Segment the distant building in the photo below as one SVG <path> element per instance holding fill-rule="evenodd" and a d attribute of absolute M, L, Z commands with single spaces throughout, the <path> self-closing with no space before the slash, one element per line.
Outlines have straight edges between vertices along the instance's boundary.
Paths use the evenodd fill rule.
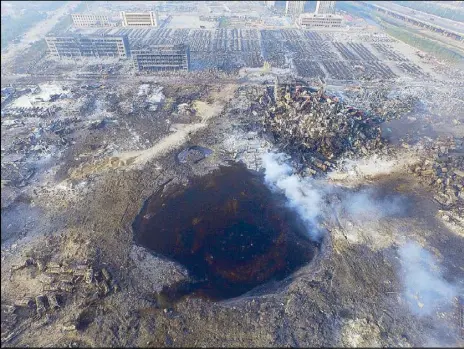
<path fill-rule="evenodd" d="M 268 7 L 275 7 L 275 2 L 277 1 L 264 1 L 265 5 Z"/>
<path fill-rule="evenodd" d="M 300 15 L 298 22 L 299 26 L 303 28 L 330 28 L 341 27 L 343 19 L 342 16 L 337 15 L 325 14 L 308 13 Z"/>
<path fill-rule="evenodd" d="M 155 27 L 159 26 L 159 20 L 157 12 L 152 11 L 148 12 L 129 12 L 121 11 L 122 27 Z"/>
<path fill-rule="evenodd" d="M 289 16 L 296 17 L 303 13 L 304 13 L 304 7 L 305 1 L 286 1 L 286 9 L 285 14 Z"/>
<path fill-rule="evenodd" d="M 131 55 L 134 63 L 134 67 L 140 71 L 155 71 L 178 70 L 188 71 L 190 68 L 190 54 L 189 47 L 184 44 L 178 44 L 176 45 L 157 45 L 142 49 L 132 50 Z"/>
<path fill-rule="evenodd" d="M 335 5 L 336 1 L 317 1 L 316 5 L 316 9 L 315 13 L 318 14 L 335 14 Z"/>
<path fill-rule="evenodd" d="M 77 27 L 107 27 L 112 26 L 107 16 L 102 15 L 84 14 L 72 14 L 71 17 L 72 17 L 73 25 Z"/>
<path fill-rule="evenodd" d="M 130 55 L 129 48 L 129 44 L 127 36 L 93 36 L 74 35 L 70 36 L 54 36 L 46 37 L 46 41 L 51 55 L 58 58 L 67 57 L 113 57 L 126 58 Z"/>

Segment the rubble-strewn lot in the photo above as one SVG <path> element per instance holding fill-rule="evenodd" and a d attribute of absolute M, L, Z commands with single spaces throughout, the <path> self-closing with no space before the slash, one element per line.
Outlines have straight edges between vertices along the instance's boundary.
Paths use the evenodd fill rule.
<path fill-rule="evenodd" d="M 295 28 L 244 28 L 190 29 L 184 28 L 130 29 L 116 28 L 87 30 L 99 33 L 128 34 L 134 45 L 188 42 L 191 52 L 192 72 L 135 73 L 129 61 L 113 59 L 54 60 L 37 50 L 32 63 L 25 56 L 2 77 L 1 138 L 1 233 L 2 240 L 1 347 L 30 346 L 80 347 L 266 346 L 463 346 L 464 234 L 464 98 L 461 72 L 374 30 L 307 31 Z M 177 195 L 202 176 L 235 162 L 244 163 L 292 212 L 295 231 L 302 229 L 317 251 L 313 260 L 282 281 L 272 280 L 238 297 L 214 302 L 187 288 L 197 281 L 186 266 L 134 243 L 133 221 L 151 218 L 140 213 L 149 197 Z M 242 251 L 253 247 L 247 226 L 231 238 Z M 238 201 L 232 197 L 221 210 L 236 214 Z M 258 7 L 256 2 L 229 5 L 245 14 L 247 7 Z M 175 241 L 176 247 L 192 243 L 192 253 L 200 248 L 196 240 Z M 280 234 L 272 252 L 288 247 Z M 272 269 L 263 258 L 258 254 L 258 265 Z M 203 5 L 194 5 L 184 7 L 186 14 Z M 204 260 L 213 266 L 214 255 L 204 255 Z M 201 223 L 202 216 L 192 218 L 192 226 Z M 199 207 L 205 215 L 211 214 L 207 207 Z M 214 178 L 205 185 L 215 187 Z M 7 75 L 18 71 L 27 75 Z"/>
<path fill-rule="evenodd" d="M 464 148 L 463 137 L 459 138 L 451 138 L 434 141 L 430 140 L 424 140 L 421 146 L 426 153 L 421 156 L 419 162 L 410 166 L 409 170 L 426 184 L 432 186 L 435 192 L 434 199 L 440 204 L 442 209 L 439 212 L 444 221 L 461 228 L 464 228 L 464 158 Z"/>
<path fill-rule="evenodd" d="M 49 109 L 54 106 L 52 114 L 15 116 L 15 107 L 5 107 L 2 129 L 2 171 L 2 342 L 4 346 L 30 345 L 149 346 L 234 345 L 251 346 L 362 345 L 411 346 L 431 344 L 458 345 L 460 299 L 457 292 L 463 279 L 462 238 L 462 142 L 457 138 L 440 143 L 416 133 L 413 138 L 404 133 L 392 144 L 381 129 L 382 121 L 410 120 L 418 105 L 413 89 L 403 96 L 394 86 L 368 96 L 372 104 L 360 109 L 369 89 L 332 91 L 298 82 L 259 84 L 241 86 L 159 83 L 140 77 L 128 84 L 100 85 L 69 83 L 55 102 L 36 102 Z M 231 160 L 243 161 L 249 168 L 271 174 L 268 160 L 261 158 L 266 151 L 285 151 L 293 158 L 289 163 L 299 175 L 291 180 L 305 196 L 293 196 L 285 178 L 274 183 L 295 203 L 320 196 L 319 204 L 312 208 L 324 238 L 320 255 L 291 278 L 238 298 L 215 303 L 191 296 L 174 302 L 160 293 L 164 288 L 190 279 L 184 267 L 132 244 L 132 223 L 147 196 L 179 183 L 187 184 L 192 177 L 208 173 Z M 441 272 L 422 271 L 424 260 L 439 263 Z M 410 274 L 425 275 L 425 281 L 409 285 Z M 64 110 L 70 92 L 78 103 Z M 319 180 L 310 184 L 311 170 L 320 172 Z M 445 118 L 444 114 L 437 120 L 437 131 Z M 27 173 L 27 166 L 34 166 L 35 172 Z M 442 287 L 438 295 L 430 287 Z M 13 216 L 28 218 L 12 222 Z M 374 155 L 373 163 L 362 163 Z M 42 164 L 44 156 L 53 160 Z"/>

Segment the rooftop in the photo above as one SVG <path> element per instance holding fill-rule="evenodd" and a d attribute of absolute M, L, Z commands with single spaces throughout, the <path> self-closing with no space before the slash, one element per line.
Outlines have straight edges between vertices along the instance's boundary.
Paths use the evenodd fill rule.
<path fill-rule="evenodd" d="M 300 15 L 300 17 L 304 17 L 319 18 L 343 18 L 342 16 L 333 14 L 324 14 L 308 13 L 304 13 Z"/>

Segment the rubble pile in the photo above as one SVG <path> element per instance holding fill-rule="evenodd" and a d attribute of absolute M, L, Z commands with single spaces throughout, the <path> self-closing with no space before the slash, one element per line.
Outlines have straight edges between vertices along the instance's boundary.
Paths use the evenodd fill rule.
<path fill-rule="evenodd" d="M 392 93 L 390 86 L 386 85 L 387 86 L 378 87 L 371 89 L 359 87 L 352 88 L 345 90 L 345 95 L 350 102 L 360 108 L 380 117 L 385 121 L 389 121 L 395 119 L 412 111 L 421 103 L 421 99 L 417 96 L 408 93 L 396 94 Z"/>
<path fill-rule="evenodd" d="M 71 299 L 78 288 L 85 290 L 87 296 L 83 298 L 80 308 L 84 309 L 100 298 L 106 297 L 113 292 L 118 292 L 120 288 L 118 284 L 107 269 L 95 270 L 91 264 L 85 263 L 70 265 L 64 263 L 50 262 L 45 264 L 42 260 L 37 260 L 28 257 L 21 265 L 17 265 L 10 270 L 10 278 L 13 273 L 23 269 L 36 268 L 35 278 L 43 285 L 36 295 L 25 295 L 15 301 L 13 305 L 2 305 L 2 312 L 9 316 L 2 317 L 2 344 L 9 342 L 22 332 L 31 321 L 43 318 L 50 319 L 50 314 L 65 307 L 66 301 Z M 76 322 L 63 327 L 64 331 L 80 330 L 79 315 Z M 18 327 L 17 324 L 26 314 L 26 318 Z"/>
<path fill-rule="evenodd" d="M 81 121 L 77 118 L 69 118 L 67 119 L 57 119 L 15 120 L 11 123 L 2 122 L 2 137 L 6 131 L 15 136 L 11 137 L 5 137 L 5 142 L 2 142 L 2 180 L 10 186 L 18 188 L 22 188 L 29 184 L 38 171 L 44 169 L 43 165 L 51 165 L 49 161 L 57 158 L 73 143 L 72 136 L 75 131 L 79 128 Z M 37 120 L 41 121 L 36 125 Z"/>
<path fill-rule="evenodd" d="M 8 153 L 21 153 L 27 156 L 33 154 L 39 156 L 40 154 L 45 155 L 49 153 L 49 149 L 54 147 L 59 148 L 69 143 L 67 137 L 75 131 L 76 126 L 81 120 L 76 117 L 71 118 L 54 120 L 44 120 L 31 130 L 26 138 L 18 138 L 12 141 L 10 145 L 6 146 L 4 150 Z"/>
<path fill-rule="evenodd" d="M 84 282 L 91 288 L 101 297 L 107 296 L 111 291 L 118 292 L 119 286 L 105 267 L 100 270 L 95 270 L 93 266 L 89 263 L 77 263 L 71 264 L 67 263 L 51 262 L 45 264 L 42 260 L 36 260 L 33 258 L 27 258 L 23 264 L 16 266 L 10 270 L 10 274 L 19 270 L 31 267 L 36 267 L 38 272 L 36 276 L 43 285 L 42 292 L 53 292 L 72 293 Z M 18 305 L 29 303 L 20 301 Z"/>
<path fill-rule="evenodd" d="M 347 105 L 335 97 L 331 97 L 324 93 L 323 89 L 299 86 L 295 84 L 283 87 L 275 86 L 273 96 L 266 94 L 260 99 L 260 104 L 266 107 L 264 111 L 265 116 L 263 121 L 265 132 L 270 132 L 278 144 L 288 151 L 288 148 L 299 153 L 308 161 L 306 154 L 311 153 L 311 161 L 315 167 L 309 172 L 313 174 L 321 170 L 325 172 L 332 166 L 332 162 L 342 155 L 349 157 L 359 154 L 367 155 L 374 150 L 378 152 L 382 147 L 381 131 L 379 125 L 383 120 Z"/>
<path fill-rule="evenodd" d="M 434 197 L 437 202 L 441 204 L 443 209 L 451 209 L 456 208 L 461 210 L 460 215 L 464 218 L 464 213 L 462 209 L 464 205 L 464 139 L 452 138 L 431 142 L 425 141 L 423 146 L 427 153 L 427 156 L 422 156 L 420 162 L 410 167 L 409 170 L 416 175 L 424 179 L 424 183 L 428 184 L 434 187 L 438 192 Z"/>
<path fill-rule="evenodd" d="M 182 103 L 178 105 L 177 110 L 178 108 L 177 112 L 179 115 L 186 116 L 191 116 L 195 114 L 195 111 L 193 107 L 187 103 Z"/>

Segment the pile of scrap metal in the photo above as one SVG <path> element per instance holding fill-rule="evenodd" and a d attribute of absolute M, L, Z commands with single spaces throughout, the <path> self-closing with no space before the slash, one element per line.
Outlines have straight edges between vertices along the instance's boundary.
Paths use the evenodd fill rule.
<path fill-rule="evenodd" d="M 423 156 L 418 164 L 411 166 L 410 169 L 414 174 L 423 178 L 425 183 L 434 187 L 437 192 L 434 198 L 445 209 L 458 208 L 462 217 L 464 216 L 464 139 L 453 138 L 443 139 L 436 141 L 424 141 L 423 147 L 427 152 L 427 156 Z"/>
<path fill-rule="evenodd" d="M 325 172 L 332 166 L 332 162 L 342 155 L 346 157 L 352 157 L 358 154 L 368 155 L 372 151 L 381 149 L 383 145 L 380 127 L 381 119 L 345 104 L 336 97 L 329 97 L 322 88 L 315 88 L 294 84 L 281 86 L 275 85 L 273 97 L 268 92 L 260 99 L 260 103 L 264 110 L 264 130 L 271 133 L 276 142 L 285 150 L 301 157 L 314 165 L 310 171 L 311 175 L 321 171 Z"/>
<path fill-rule="evenodd" d="M 392 93 L 392 86 L 387 84 L 373 88 L 364 88 L 360 86 L 354 86 L 345 90 L 344 95 L 351 103 L 362 109 L 382 118 L 385 121 L 396 119 L 418 108 L 424 108 L 421 104 L 421 99 L 417 96 L 410 94 L 406 91 Z"/>

